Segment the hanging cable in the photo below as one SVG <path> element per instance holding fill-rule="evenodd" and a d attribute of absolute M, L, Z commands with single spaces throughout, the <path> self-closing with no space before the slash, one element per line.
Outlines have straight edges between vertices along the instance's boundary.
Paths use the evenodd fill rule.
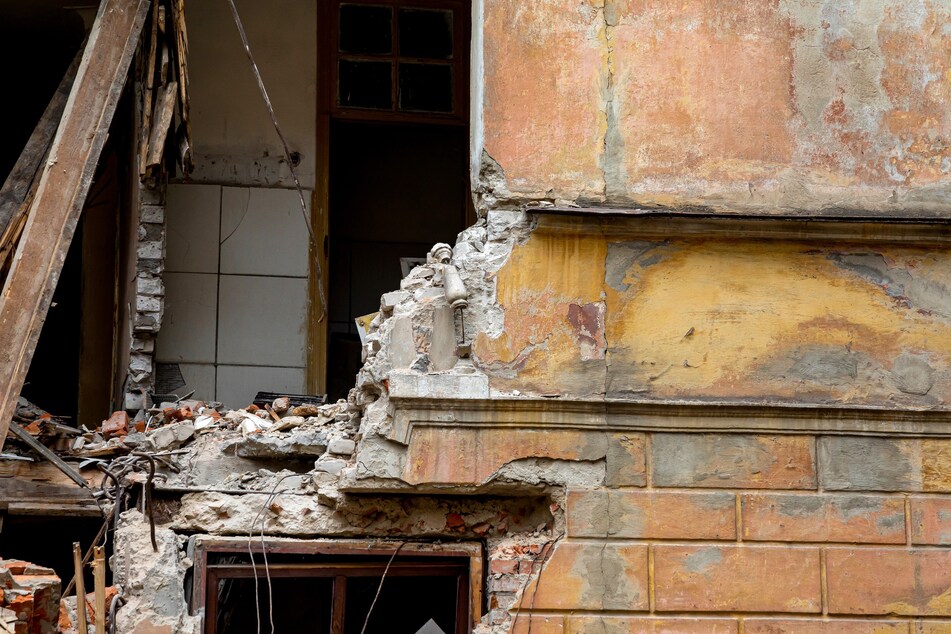
<path fill-rule="evenodd" d="M 272 124 L 282 144 L 284 155 L 298 194 L 301 210 L 310 239 L 311 247 L 313 251 L 316 277 L 316 285 L 321 306 L 321 314 L 317 321 L 322 322 L 327 314 L 327 304 L 323 282 L 322 266 L 320 261 L 321 255 L 321 245 L 318 245 L 308 215 L 302 187 L 296 171 L 288 144 L 282 132 L 258 67 L 251 51 L 249 42 L 242 22 L 236 7 L 234 0 L 227 0 L 229 5 L 242 43 L 250 64 L 259 89 L 271 119 Z"/>

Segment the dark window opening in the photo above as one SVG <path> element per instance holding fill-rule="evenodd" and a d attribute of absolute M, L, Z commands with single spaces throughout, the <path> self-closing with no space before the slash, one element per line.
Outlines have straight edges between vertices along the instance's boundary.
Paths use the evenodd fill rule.
<path fill-rule="evenodd" d="M 377 0 L 372 3 L 347 2 L 335 4 L 335 43 L 332 47 L 334 110 L 337 115 L 362 109 L 376 111 L 376 117 L 385 112 L 399 119 L 417 113 L 449 117 L 462 122 L 467 114 L 466 84 L 468 80 L 467 58 L 469 30 L 468 4 L 454 0 L 416 0 L 422 6 L 391 0 Z"/>
<path fill-rule="evenodd" d="M 281 554 L 271 553 L 266 574 L 260 555 L 256 556 L 257 576 L 246 554 L 210 554 L 206 568 L 206 634 L 251 634 L 257 631 L 259 617 L 263 629 L 269 630 L 272 614 L 276 631 L 286 634 L 359 634 L 367 623 L 366 634 L 415 634 L 421 631 L 463 634 L 469 631 L 469 562 L 468 558 L 400 555 L 387 567 L 390 557 Z M 270 593 L 266 575 L 270 575 Z"/>

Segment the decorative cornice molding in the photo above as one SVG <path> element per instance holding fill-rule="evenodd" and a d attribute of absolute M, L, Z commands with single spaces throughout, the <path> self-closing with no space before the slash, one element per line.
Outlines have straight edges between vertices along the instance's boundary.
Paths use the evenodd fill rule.
<path fill-rule="evenodd" d="M 652 401 L 580 400 L 512 397 L 481 399 L 467 399 L 390 397 L 393 419 L 392 440 L 409 444 L 413 428 L 418 426 L 443 427 L 541 428 L 620 432 L 631 431 L 687 431 L 691 432 L 762 433 L 939 437 L 951 437 L 951 410 L 900 410 L 874 407 L 723 401 Z"/>

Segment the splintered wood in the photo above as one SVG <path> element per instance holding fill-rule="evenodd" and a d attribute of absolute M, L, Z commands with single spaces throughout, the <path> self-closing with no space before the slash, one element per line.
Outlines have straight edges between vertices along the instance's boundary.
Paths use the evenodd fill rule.
<path fill-rule="evenodd" d="M 183 0 L 155 0 L 150 16 L 149 37 L 143 44 L 143 67 L 141 72 L 143 86 L 141 90 L 139 143 L 138 166 L 141 180 L 150 185 L 155 182 L 162 168 L 170 133 L 176 144 L 176 156 L 185 174 L 192 170 L 191 137 L 187 91 L 187 40 Z"/>
<path fill-rule="evenodd" d="M 55 137 L 28 211 L 23 233 L 0 296 L 0 448 L 3 443 L 71 241 L 95 172 L 98 161 L 142 31 L 149 5 L 148 0 L 103 0 L 88 40 Z"/>

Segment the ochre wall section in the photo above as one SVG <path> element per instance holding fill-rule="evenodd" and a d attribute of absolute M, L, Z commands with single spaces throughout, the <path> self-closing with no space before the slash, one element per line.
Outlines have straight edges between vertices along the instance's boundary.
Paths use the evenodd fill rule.
<path fill-rule="evenodd" d="M 946 409 L 951 392 L 951 255 L 945 247 L 808 242 L 717 237 L 642 238 L 623 220 L 597 222 L 544 217 L 530 239 L 516 248 L 497 276 L 497 298 L 504 311 L 504 329 L 500 337 L 478 336 L 473 349 L 478 363 L 490 376 L 492 387 L 502 391 L 549 396 L 622 399 L 702 399 L 752 403 L 801 403 Z"/>
<path fill-rule="evenodd" d="M 501 165 L 512 197 L 578 200 L 583 202 L 673 206 L 696 205 L 725 210 L 748 208 L 770 211 L 832 211 L 852 208 L 879 213 L 948 213 L 951 119 L 951 3 L 946 0 L 794 0 L 681 0 L 526 1 L 484 0 L 484 150 Z"/>

